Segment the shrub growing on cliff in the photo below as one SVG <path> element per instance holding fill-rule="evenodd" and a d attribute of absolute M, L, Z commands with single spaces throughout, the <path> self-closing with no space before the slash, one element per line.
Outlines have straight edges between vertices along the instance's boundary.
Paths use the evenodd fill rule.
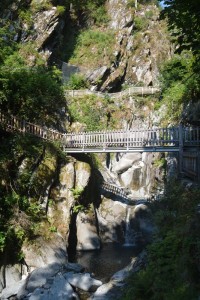
<path fill-rule="evenodd" d="M 122 299 L 158 300 L 197 299 L 199 294 L 200 278 L 200 239 L 199 235 L 200 225 L 200 220 L 199 213 L 196 206 L 199 202 L 200 190 L 194 188 L 190 190 L 186 189 L 180 186 L 171 181 L 167 187 L 165 197 L 159 202 L 155 202 L 153 209 L 156 224 L 159 230 L 156 239 L 148 249 L 149 258 L 147 268 L 134 275 L 129 282 L 130 286 L 126 293 L 126 296 Z"/>
<path fill-rule="evenodd" d="M 114 38 L 114 33 L 111 31 L 104 32 L 98 29 L 89 29 L 91 30 L 86 30 L 81 32 L 77 39 L 77 46 L 70 60 L 70 63 L 74 64 L 85 65 L 88 67 L 88 65 L 93 67 L 106 62 L 107 61 L 112 61 L 113 55 L 113 49 L 112 44 L 113 46 L 115 41 Z"/>
<path fill-rule="evenodd" d="M 69 79 L 65 86 L 67 89 L 71 90 L 75 90 L 84 89 L 88 88 L 88 85 L 86 80 L 82 74 L 74 73 L 76 74 L 72 74 Z"/>

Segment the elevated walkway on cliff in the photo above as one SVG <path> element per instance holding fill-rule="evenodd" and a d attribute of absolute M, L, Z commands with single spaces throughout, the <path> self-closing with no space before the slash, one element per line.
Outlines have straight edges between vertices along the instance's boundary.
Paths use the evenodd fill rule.
<path fill-rule="evenodd" d="M 0 111 L 0 123 L 6 130 L 17 131 L 24 134 L 30 134 L 46 140 L 60 142 L 64 152 L 69 153 L 84 153 L 125 152 L 178 152 L 183 150 L 183 148 L 188 149 L 200 146 L 200 127 L 175 126 L 168 128 L 161 128 L 122 130 L 88 132 L 68 133 L 62 133 L 58 131 L 40 126 L 34 124 L 10 115 L 6 115 Z"/>
<path fill-rule="evenodd" d="M 152 95 L 160 92 L 160 88 L 158 87 L 138 87 L 132 86 L 134 87 L 130 87 L 122 91 L 114 93 L 103 93 L 98 91 L 84 90 L 66 90 L 65 93 L 66 96 L 75 97 L 79 97 L 89 95 L 95 95 L 99 97 L 104 97 L 102 98 L 108 97 L 111 99 L 116 99 L 114 100 L 121 99 L 122 99 L 129 96 L 136 95 L 141 96 Z"/>
<path fill-rule="evenodd" d="M 29 134 L 46 140 L 59 142 L 64 152 L 69 153 L 97 153 L 148 152 L 174 152 L 179 154 L 179 172 L 193 179 L 200 181 L 200 127 L 178 126 L 167 128 L 158 128 L 130 130 L 122 130 L 106 131 L 90 132 L 64 133 L 34 124 L 10 115 L 0 112 L 0 123 L 3 128 L 8 131 L 16 131 L 25 134 Z"/>

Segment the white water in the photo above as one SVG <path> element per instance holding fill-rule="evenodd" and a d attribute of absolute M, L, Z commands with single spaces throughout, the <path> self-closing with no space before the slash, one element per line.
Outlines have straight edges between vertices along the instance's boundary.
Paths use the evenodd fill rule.
<path fill-rule="evenodd" d="M 131 218 L 131 207 L 127 207 L 126 217 L 125 224 L 126 224 L 125 229 L 125 243 L 122 245 L 125 247 L 131 247 L 135 246 L 135 237 L 134 233 L 135 233 L 133 228 L 131 226 L 131 222 L 130 224 Z"/>

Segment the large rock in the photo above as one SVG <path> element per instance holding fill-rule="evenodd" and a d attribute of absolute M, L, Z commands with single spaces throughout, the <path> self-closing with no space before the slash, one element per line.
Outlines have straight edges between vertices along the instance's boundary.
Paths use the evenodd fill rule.
<path fill-rule="evenodd" d="M 81 265 L 76 263 L 70 263 L 69 261 L 67 265 L 65 265 L 65 269 L 68 271 L 72 271 L 78 273 L 80 273 L 84 271 L 85 269 L 86 268 Z"/>
<path fill-rule="evenodd" d="M 61 269 L 62 265 L 61 265 L 57 263 L 53 263 L 55 264 L 51 264 L 43 268 L 39 268 L 33 271 L 27 281 L 26 290 L 27 288 L 28 292 L 33 292 L 36 288 L 41 287 L 46 284 L 47 280 L 51 277 L 55 276 Z"/>
<path fill-rule="evenodd" d="M 8 265 L 6 266 L 2 266 L 0 269 L 0 285 L 1 289 L 0 291 L 5 287 L 10 286 L 15 284 L 21 280 L 21 275 L 19 271 L 19 265 L 17 268 L 17 265 Z"/>
<path fill-rule="evenodd" d="M 36 288 L 33 293 L 28 296 L 28 300 L 62 300 L 78 300 L 78 297 L 71 286 L 66 280 L 63 276 L 62 274 L 58 274 L 53 280 L 52 278 L 52 284 L 50 285 L 46 285 L 42 288 Z"/>
<path fill-rule="evenodd" d="M 87 185 L 89 181 L 89 179 L 91 175 L 91 168 L 89 164 L 84 162 L 77 161 L 75 166 L 76 174 L 76 178 L 75 187 L 78 188 L 85 188 Z"/>
<path fill-rule="evenodd" d="M 122 299 L 123 290 L 127 289 L 126 288 L 126 281 L 129 276 L 143 268 L 146 265 L 147 255 L 145 251 L 144 251 L 137 257 L 132 259 L 131 263 L 123 269 L 119 271 L 114 274 L 109 282 L 99 287 L 89 300 L 118 300 Z"/>
<path fill-rule="evenodd" d="M 122 173 L 123 173 L 128 170 L 128 169 L 132 167 L 132 165 L 140 161 L 142 157 L 143 156 L 139 153 L 130 153 L 125 155 L 117 162 L 115 164 L 113 168 L 113 171 L 119 174 Z"/>
<path fill-rule="evenodd" d="M 77 250 L 85 251 L 90 250 L 100 249 L 100 240 L 98 235 L 97 232 L 96 222 L 95 215 L 91 213 L 87 214 L 83 213 L 79 213 L 77 217 L 77 224 L 76 222 L 77 228 Z"/>
<path fill-rule="evenodd" d="M 73 206 L 74 200 L 73 193 L 71 189 L 74 188 L 75 176 L 75 164 L 76 160 L 72 158 L 69 158 L 69 162 L 65 164 L 61 165 L 58 181 L 58 185 L 54 188 L 52 192 L 55 196 L 55 201 L 53 206 L 49 205 L 48 210 L 48 216 L 51 221 L 57 229 L 57 230 L 64 240 L 66 243 L 67 241 L 67 235 L 69 231 L 69 227 L 71 215 L 71 207 Z"/>
<path fill-rule="evenodd" d="M 102 285 L 102 282 L 91 277 L 92 276 L 88 273 L 83 273 L 85 274 L 79 273 L 81 274 L 75 274 L 71 272 L 67 273 L 66 273 L 63 275 L 68 282 L 73 286 L 82 290 L 87 291 L 94 292 L 98 287 Z"/>
<path fill-rule="evenodd" d="M 109 68 L 107 66 L 103 66 L 99 68 L 94 70 L 88 77 L 87 79 L 89 80 L 93 87 L 92 90 L 93 90 L 97 89 L 99 85 L 104 79 L 108 73 L 109 72 Z"/>
<path fill-rule="evenodd" d="M 99 227 L 99 233 L 102 241 L 105 242 L 119 242 L 123 243 L 124 241 L 124 225 L 126 217 L 126 205 L 116 201 L 113 202 L 112 200 L 104 198 L 97 212 L 98 221 Z"/>
<path fill-rule="evenodd" d="M 127 1 L 125 0 L 109 0 L 108 3 L 108 10 L 110 18 L 111 18 L 110 23 L 110 27 L 113 29 L 121 30 L 129 25 L 133 22 L 133 16 L 131 10 L 128 10 L 127 7 Z"/>
<path fill-rule="evenodd" d="M 50 289 L 49 292 L 49 300 L 55 300 L 53 299 L 60 300 L 74 300 L 78 299 L 78 297 L 71 286 L 66 280 L 64 276 L 60 274 L 58 274 L 55 278 L 53 284 Z M 43 298 L 40 299 L 43 300 Z"/>
<path fill-rule="evenodd" d="M 3 289 L 1 294 L 0 295 L 1 297 L 0 298 L 1 300 L 5 300 L 12 296 L 18 295 L 17 294 L 18 292 L 24 284 L 25 282 L 25 280 L 21 280 L 21 281 L 16 282 L 8 285 L 5 289 Z"/>
<path fill-rule="evenodd" d="M 63 239 L 56 233 L 54 233 L 54 239 L 53 237 L 51 241 L 46 241 L 42 238 L 41 237 L 35 240 L 34 244 L 23 245 L 22 249 L 24 254 L 25 254 L 27 264 L 30 268 L 32 270 L 36 268 L 44 267 L 48 265 L 49 264 L 66 264 L 67 260 L 66 244 L 65 243 Z"/>

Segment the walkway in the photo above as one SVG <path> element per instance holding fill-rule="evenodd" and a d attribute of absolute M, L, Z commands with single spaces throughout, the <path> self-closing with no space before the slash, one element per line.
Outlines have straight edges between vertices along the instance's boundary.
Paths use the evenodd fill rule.
<path fill-rule="evenodd" d="M 146 197 L 137 197 L 129 196 L 128 193 L 129 192 L 127 188 L 123 188 L 109 183 L 104 181 L 101 186 L 102 194 L 110 193 L 114 195 L 116 199 L 116 196 L 122 199 L 121 203 L 122 202 L 130 205 L 134 205 L 149 202 L 150 200 L 150 198 Z"/>
<path fill-rule="evenodd" d="M 66 90 L 65 93 L 66 96 L 77 97 L 88 95 L 94 95 L 105 98 L 106 97 L 110 98 L 111 99 L 121 99 L 128 96 L 135 95 L 141 95 L 139 96 L 147 95 L 151 95 L 160 92 L 160 89 L 156 87 L 131 87 L 127 89 L 120 92 L 114 93 L 104 93 L 95 91 L 87 90 Z"/>
<path fill-rule="evenodd" d="M 0 112 L 0 122 L 6 130 L 17 131 L 23 133 L 27 133 L 47 140 L 60 142 L 64 152 L 71 153 L 81 153 L 122 152 L 175 152 L 182 151 L 183 147 L 195 147 L 200 146 L 200 127 L 183 127 L 183 126 L 167 128 L 161 128 L 133 130 L 129 130 L 125 131 L 121 130 L 109 131 L 87 132 L 71 133 L 63 133 L 44 127 L 30 123 L 13 116 L 7 116 Z"/>

